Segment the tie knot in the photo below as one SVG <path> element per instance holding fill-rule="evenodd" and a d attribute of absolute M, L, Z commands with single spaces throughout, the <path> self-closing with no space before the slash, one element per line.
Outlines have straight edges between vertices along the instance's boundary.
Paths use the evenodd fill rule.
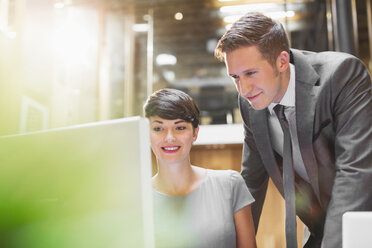
<path fill-rule="evenodd" d="M 284 124 L 288 129 L 288 122 L 285 116 L 284 112 L 285 106 L 278 104 L 273 108 L 273 109 L 276 114 L 278 118 L 281 123 L 282 124 Z"/>
<path fill-rule="evenodd" d="M 273 109 L 276 114 L 278 118 L 282 118 L 285 117 L 284 114 L 284 106 L 280 104 L 277 104 Z"/>

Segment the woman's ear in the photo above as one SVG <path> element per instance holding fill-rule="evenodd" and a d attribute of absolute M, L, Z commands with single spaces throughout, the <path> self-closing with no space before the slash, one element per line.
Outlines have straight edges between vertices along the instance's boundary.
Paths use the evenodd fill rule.
<path fill-rule="evenodd" d="M 199 130 L 199 126 L 196 128 L 194 128 L 193 133 L 193 141 L 194 143 L 197 139 Z"/>

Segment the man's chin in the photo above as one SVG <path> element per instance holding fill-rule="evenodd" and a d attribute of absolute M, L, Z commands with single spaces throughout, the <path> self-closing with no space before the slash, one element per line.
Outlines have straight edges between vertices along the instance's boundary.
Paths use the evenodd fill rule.
<path fill-rule="evenodd" d="M 268 107 L 268 105 L 262 104 L 253 103 L 249 101 L 248 101 L 253 109 L 256 110 L 262 110 Z"/>

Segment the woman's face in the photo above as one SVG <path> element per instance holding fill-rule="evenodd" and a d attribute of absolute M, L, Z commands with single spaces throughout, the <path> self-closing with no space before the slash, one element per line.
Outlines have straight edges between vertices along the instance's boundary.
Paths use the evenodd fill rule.
<path fill-rule="evenodd" d="M 169 120 L 161 118 L 157 116 L 154 116 L 149 118 L 150 122 L 151 131 L 150 129 L 151 146 L 154 153 L 159 163 L 166 164 L 181 163 L 185 162 L 189 163 L 189 155 L 191 148 L 192 144 L 197 138 L 199 128 L 193 129 L 192 124 L 181 119 Z"/>

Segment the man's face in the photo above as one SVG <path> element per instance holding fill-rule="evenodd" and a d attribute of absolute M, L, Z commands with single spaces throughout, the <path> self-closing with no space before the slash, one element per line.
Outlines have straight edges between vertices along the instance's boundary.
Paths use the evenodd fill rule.
<path fill-rule="evenodd" d="M 289 78 L 285 77 L 284 72 L 288 69 L 289 57 L 284 58 L 281 56 L 286 56 L 289 54 L 283 51 L 278 57 L 274 67 L 267 60 L 263 58 L 260 52 L 256 46 L 245 46 L 230 52 L 225 55 L 225 62 L 228 74 L 232 78 L 239 93 L 243 97 L 248 100 L 251 105 L 254 109 L 259 110 L 266 108 L 271 102 L 280 102 L 286 91 L 289 82 Z"/>

